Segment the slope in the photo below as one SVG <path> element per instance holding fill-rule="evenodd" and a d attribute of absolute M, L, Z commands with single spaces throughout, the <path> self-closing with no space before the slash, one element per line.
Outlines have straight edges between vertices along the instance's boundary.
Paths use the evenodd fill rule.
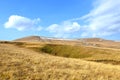
<path fill-rule="evenodd" d="M 115 66 L 111 65 L 86 61 L 78 59 L 66 58 L 59 57 L 53 56 L 47 54 L 41 53 L 36 52 L 32 50 L 23 48 L 22 47 L 18 47 L 12 44 L 8 44 L 4 43 L 2 44 L 0 44 L 0 80 L 37 80 L 119 80 L 120 76 L 120 66 Z"/>

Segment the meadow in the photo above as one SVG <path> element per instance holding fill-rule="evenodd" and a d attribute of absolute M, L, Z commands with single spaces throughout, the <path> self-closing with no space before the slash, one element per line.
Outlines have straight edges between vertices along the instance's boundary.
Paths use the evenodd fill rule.
<path fill-rule="evenodd" d="M 120 51 L 115 49 L 116 50 L 109 49 L 105 49 L 79 45 L 71 45 L 65 44 L 67 45 L 61 44 L 57 44 L 42 42 L 4 42 L 0 43 L 0 80 L 119 80 L 120 78 L 120 67 L 119 63 L 120 57 Z"/>

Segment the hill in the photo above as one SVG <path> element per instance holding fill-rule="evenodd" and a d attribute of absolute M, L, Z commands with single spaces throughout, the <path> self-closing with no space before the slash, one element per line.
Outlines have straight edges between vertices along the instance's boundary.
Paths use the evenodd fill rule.
<path fill-rule="evenodd" d="M 24 48 L 14 44 L 5 43 L 1 43 L 3 44 L 0 44 L 0 80 L 119 80 L 120 76 L 120 66 L 113 65 L 100 63 L 93 62 L 89 61 L 85 61 L 81 59 L 66 58 L 62 57 L 53 56 L 46 54 L 43 52 L 37 52 L 33 50 Z"/>
<path fill-rule="evenodd" d="M 30 42 L 35 41 L 41 41 L 43 39 L 39 36 L 27 36 L 29 37 L 20 38 L 13 41 L 32 41 Z"/>
<path fill-rule="evenodd" d="M 14 41 L 0 41 L 0 80 L 119 80 L 120 76 L 120 47 L 119 42 L 97 38 L 91 38 L 76 40 L 64 39 L 50 38 L 35 36 L 28 36 L 30 37 L 21 38 Z"/>
<path fill-rule="evenodd" d="M 120 49 L 120 42 L 119 41 L 109 40 L 98 38 L 82 38 L 77 40 L 80 41 L 83 45 L 88 46 L 98 47 L 105 48 L 111 48 Z"/>
<path fill-rule="evenodd" d="M 88 42 L 115 42 L 112 40 L 108 40 L 100 38 L 82 38 L 77 40 Z"/>

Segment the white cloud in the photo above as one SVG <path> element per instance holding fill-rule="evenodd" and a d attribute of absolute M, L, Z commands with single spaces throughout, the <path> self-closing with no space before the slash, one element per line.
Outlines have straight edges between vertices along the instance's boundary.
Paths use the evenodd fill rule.
<path fill-rule="evenodd" d="M 93 7 L 94 7 L 88 14 L 83 16 L 79 18 L 76 18 L 65 21 L 61 24 L 54 24 L 49 26 L 47 30 L 50 32 L 55 33 L 53 34 L 63 37 L 61 36 L 66 36 L 66 34 L 68 38 L 70 36 L 77 32 L 78 33 L 77 36 L 80 37 L 78 36 L 85 37 L 99 37 L 115 35 L 120 33 L 120 7 L 119 9 L 120 5 L 120 0 L 97 0 L 93 3 Z M 83 22 L 81 26 L 79 23 L 79 22 Z"/>
<path fill-rule="evenodd" d="M 46 30 L 52 33 L 55 33 L 59 31 L 59 25 L 57 24 L 53 24 L 49 26 Z"/>
<path fill-rule="evenodd" d="M 71 20 L 64 21 L 60 24 L 52 24 L 46 28 L 44 28 L 45 29 L 50 33 L 56 37 L 60 37 L 64 38 L 74 36 L 74 35 L 80 37 L 98 37 L 109 36 L 113 35 L 120 34 L 120 4 L 120 0 L 95 0 L 94 4 L 93 5 L 93 9 L 87 14 L 79 18 L 69 19 Z M 11 17 L 10 15 L 8 22 L 5 23 L 5 28 L 14 28 L 21 31 L 24 30 L 30 29 L 34 30 L 38 30 L 39 31 L 43 29 L 43 28 L 44 27 L 39 26 L 40 18 L 32 20 L 28 18 L 16 15 L 12 15 Z M 82 24 L 78 23 L 81 22 Z"/>
<path fill-rule="evenodd" d="M 38 26 L 38 24 L 40 21 L 40 19 L 39 18 L 35 19 L 32 19 L 34 20 L 21 16 L 16 15 L 12 15 L 8 18 L 10 19 L 4 24 L 5 28 L 14 28 L 20 31 L 27 30 L 31 30 L 29 29 L 34 30 L 41 30 L 42 28 Z"/>
<path fill-rule="evenodd" d="M 83 32 L 84 32 L 82 35 L 95 37 L 108 36 L 120 33 L 120 7 L 119 9 L 120 5 L 120 1 L 118 0 L 114 1 L 116 0 L 97 0 L 94 4 L 94 9 L 90 11 L 90 13 L 80 18 L 81 20 L 81 18 L 86 21 L 83 22 L 87 23 L 87 25 L 83 25 L 83 26 L 87 26 Z"/>
<path fill-rule="evenodd" d="M 71 34 L 73 34 L 78 31 L 80 30 L 80 25 L 76 22 L 65 21 L 60 24 L 53 24 L 49 26 L 46 30 L 54 34 L 55 37 L 59 37 L 66 38 L 71 36 Z"/>

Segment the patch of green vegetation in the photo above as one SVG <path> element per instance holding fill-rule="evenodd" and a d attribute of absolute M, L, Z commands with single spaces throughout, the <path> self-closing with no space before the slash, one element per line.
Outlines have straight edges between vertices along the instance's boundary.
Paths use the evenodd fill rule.
<path fill-rule="evenodd" d="M 100 49 L 89 47 L 82 46 L 78 46 L 64 45 L 58 45 L 52 44 L 48 44 L 46 45 L 40 49 L 40 50 L 44 52 L 52 55 L 65 57 L 72 58 L 87 58 L 97 55 L 101 55 L 105 54 L 106 55 L 110 55 L 110 51 L 104 50 L 105 49 Z"/>
<path fill-rule="evenodd" d="M 85 48 L 78 46 L 80 47 L 76 46 L 64 45 L 57 45 L 49 44 L 47 45 L 46 45 L 42 48 L 41 49 L 43 52 L 48 53 L 53 55 L 65 57 L 74 58 L 84 58 L 92 56 L 92 54 L 87 51 L 83 51 L 84 49 Z"/>

